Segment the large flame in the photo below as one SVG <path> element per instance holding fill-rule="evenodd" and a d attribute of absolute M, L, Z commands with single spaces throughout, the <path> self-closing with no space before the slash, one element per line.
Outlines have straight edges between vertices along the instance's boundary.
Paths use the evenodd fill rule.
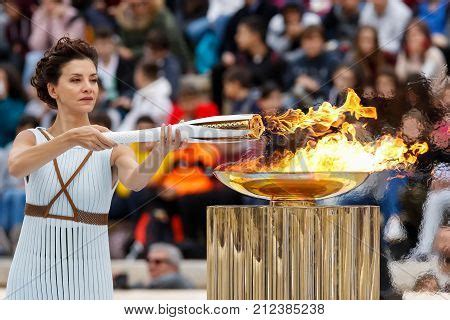
<path fill-rule="evenodd" d="M 269 160 L 263 157 L 244 160 L 218 169 L 245 172 L 328 172 L 332 171 L 347 172 L 371 172 L 397 168 L 404 168 L 416 162 L 418 155 L 428 151 L 427 143 L 416 143 L 409 146 L 399 137 L 384 135 L 374 141 L 361 141 L 357 139 L 357 130 L 354 125 L 346 121 L 346 116 L 350 115 L 358 120 L 364 118 L 377 119 L 376 108 L 362 106 L 360 99 L 354 91 L 349 89 L 345 103 L 340 107 L 335 107 L 325 101 L 316 111 L 311 107 L 306 114 L 300 110 L 290 110 L 279 116 L 266 116 L 266 130 L 277 135 L 287 136 L 298 132 L 307 137 L 305 144 L 294 152 L 289 151 L 275 152 Z"/>

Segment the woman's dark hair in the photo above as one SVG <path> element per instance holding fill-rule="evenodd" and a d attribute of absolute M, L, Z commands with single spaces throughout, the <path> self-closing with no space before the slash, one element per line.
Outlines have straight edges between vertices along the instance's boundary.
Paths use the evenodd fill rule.
<path fill-rule="evenodd" d="M 419 19 L 416 18 L 411 21 L 407 26 L 404 32 L 403 38 L 402 41 L 402 46 L 405 53 L 408 58 L 410 55 L 407 45 L 407 39 L 406 39 L 408 34 L 412 28 L 417 27 L 420 31 L 425 37 L 425 41 L 423 44 L 423 52 L 421 55 L 421 59 L 424 59 L 425 55 L 425 53 L 432 45 L 432 39 L 430 31 L 428 25 L 424 22 Z"/>
<path fill-rule="evenodd" d="M 25 102 L 29 99 L 22 85 L 20 76 L 18 72 L 12 65 L 8 64 L 0 64 L 0 69 L 4 71 L 6 73 L 8 89 L 8 97 L 21 100 Z"/>
<path fill-rule="evenodd" d="M 38 97 L 52 109 L 57 109 L 57 105 L 56 100 L 51 97 L 48 92 L 47 84 L 51 83 L 56 85 L 61 75 L 61 69 L 68 63 L 73 60 L 81 60 L 88 59 L 92 61 L 97 69 L 98 61 L 98 56 L 95 49 L 85 41 L 78 39 L 71 39 L 67 37 L 62 37 L 53 47 L 46 51 L 43 58 L 37 63 L 36 71 L 31 80 L 32 86 L 36 88 Z"/>
<path fill-rule="evenodd" d="M 363 72 L 366 79 L 365 82 L 370 85 L 372 85 L 374 80 L 378 74 L 385 64 L 385 59 L 379 45 L 378 32 L 374 27 L 366 25 L 358 27 L 354 40 L 354 45 L 355 51 L 354 62 L 358 64 Z M 361 51 L 359 43 L 360 36 L 362 32 L 368 30 L 374 35 L 374 44 L 375 48 L 374 51 L 367 55 Z"/>

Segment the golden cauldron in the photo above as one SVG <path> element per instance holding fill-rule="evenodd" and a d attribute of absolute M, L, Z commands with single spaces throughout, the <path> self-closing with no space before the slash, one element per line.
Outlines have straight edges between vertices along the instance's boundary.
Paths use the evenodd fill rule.
<path fill-rule="evenodd" d="M 292 173 L 262 172 L 248 173 L 228 171 L 216 171 L 215 175 L 223 183 L 234 190 L 253 197 L 271 200 L 270 206 L 209 206 L 207 215 L 208 275 L 207 291 L 209 299 L 300 299 L 304 300 L 321 299 L 379 299 L 379 241 L 380 214 L 378 206 L 315 206 L 314 201 L 343 194 L 362 184 L 369 174 L 362 172 L 334 172 Z"/>

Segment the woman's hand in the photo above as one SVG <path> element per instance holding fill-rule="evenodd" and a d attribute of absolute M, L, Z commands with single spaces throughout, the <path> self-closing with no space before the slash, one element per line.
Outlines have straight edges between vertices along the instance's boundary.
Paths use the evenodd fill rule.
<path fill-rule="evenodd" d="M 85 126 L 69 130 L 66 134 L 70 144 L 74 146 L 80 146 L 89 150 L 96 151 L 101 151 L 106 149 L 110 149 L 116 146 L 118 144 L 103 135 L 102 132 L 108 132 L 109 130 L 105 127 L 97 125 L 93 125 L 89 126 Z"/>
<path fill-rule="evenodd" d="M 174 133 L 173 133 L 171 124 L 167 126 L 162 124 L 161 128 L 160 139 L 159 143 L 155 147 L 150 156 L 160 156 L 160 159 L 164 159 L 167 154 L 172 151 L 183 147 L 184 143 L 181 138 L 181 134 L 179 129 L 176 129 Z"/>

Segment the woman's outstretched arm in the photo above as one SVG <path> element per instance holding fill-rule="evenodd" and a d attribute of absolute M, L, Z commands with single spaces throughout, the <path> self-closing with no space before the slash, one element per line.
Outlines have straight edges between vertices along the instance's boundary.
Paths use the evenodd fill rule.
<path fill-rule="evenodd" d="M 140 164 L 137 163 L 134 153 L 128 146 L 120 145 L 114 149 L 112 159 L 112 165 L 116 166 L 118 170 L 118 176 L 123 185 L 129 189 L 135 191 L 139 191 L 146 187 L 161 165 L 164 159 L 169 152 L 178 148 L 182 145 L 181 135 L 178 129 L 175 132 L 173 138 L 171 126 L 165 127 L 163 124 L 161 132 L 160 141 L 144 161 Z"/>
<path fill-rule="evenodd" d="M 78 145 L 90 150 L 98 151 L 114 147 L 116 143 L 109 139 L 103 136 L 102 132 L 108 131 L 108 129 L 100 126 L 92 125 L 94 126 L 86 126 L 72 129 L 58 136 L 46 143 L 36 145 L 36 140 L 34 134 L 28 130 L 23 131 L 17 135 L 10 153 L 8 162 L 10 175 L 19 178 L 23 178 L 51 161 L 66 151 Z"/>

